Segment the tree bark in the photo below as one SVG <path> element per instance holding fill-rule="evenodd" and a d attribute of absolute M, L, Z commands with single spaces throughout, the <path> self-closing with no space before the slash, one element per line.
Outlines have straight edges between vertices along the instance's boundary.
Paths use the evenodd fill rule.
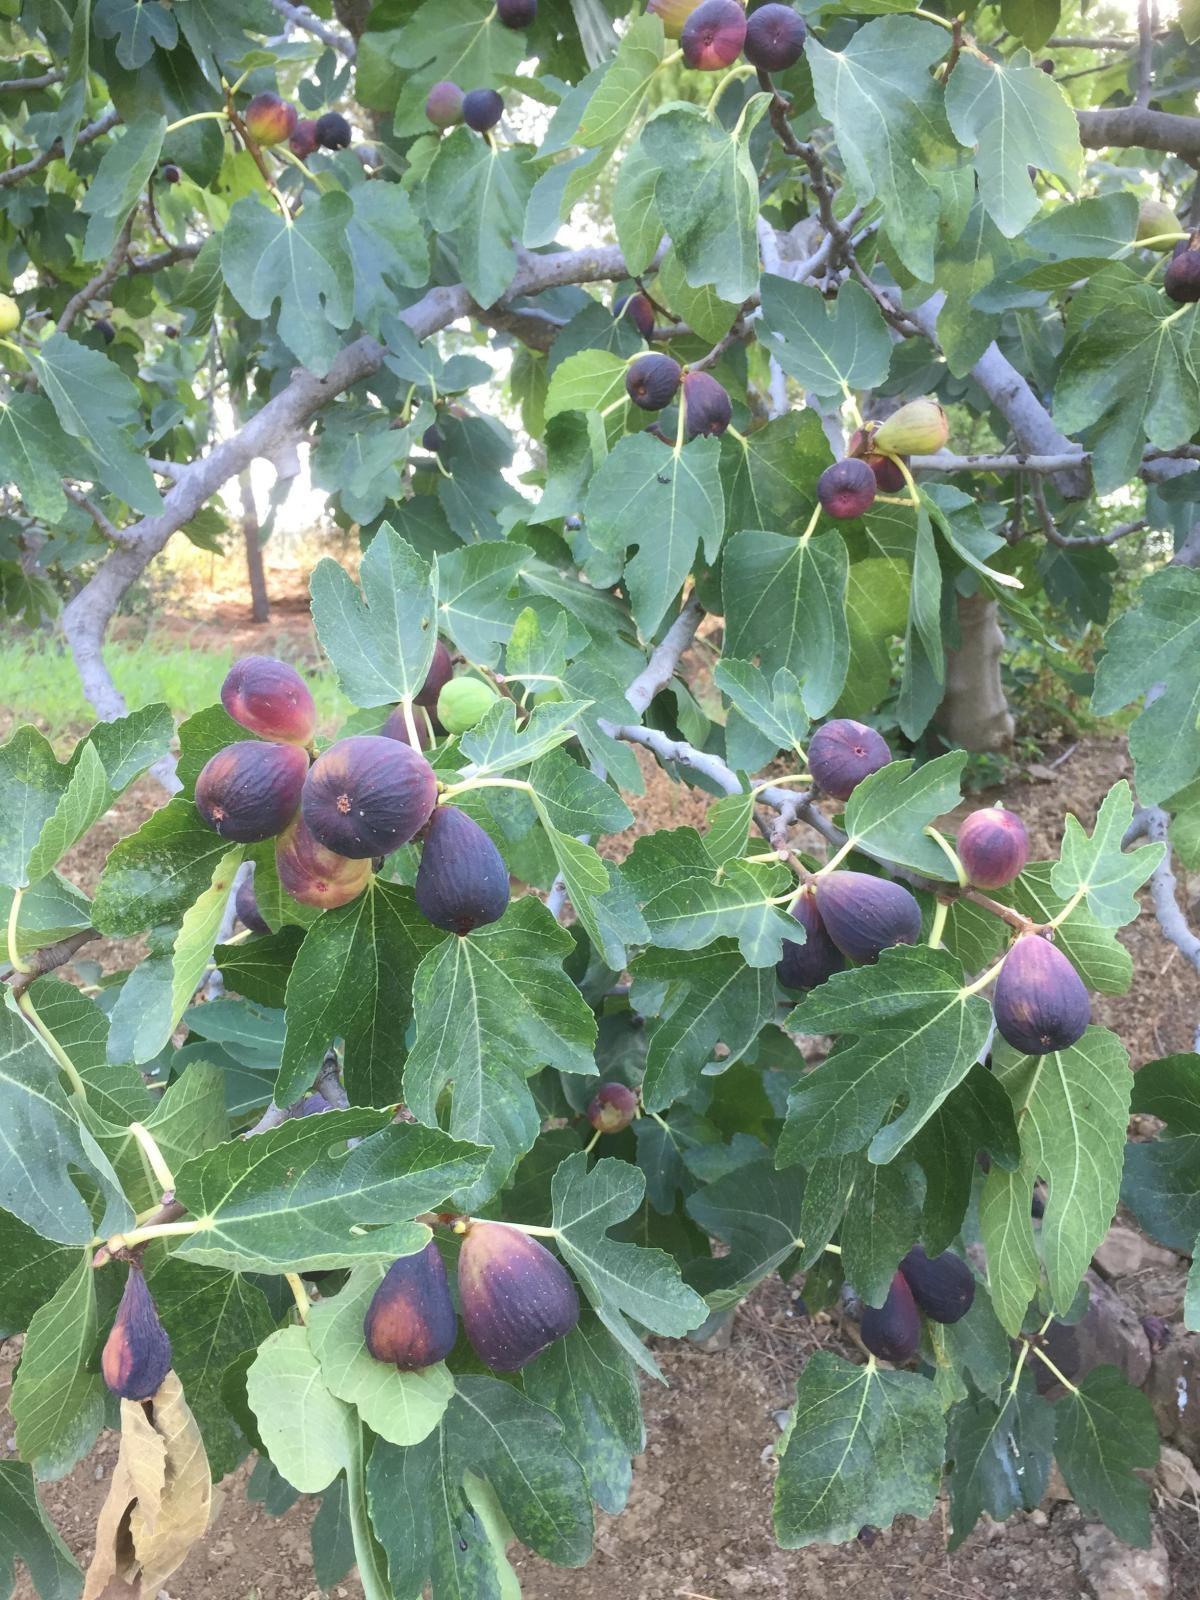
<path fill-rule="evenodd" d="M 947 652 L 946 692 L 935 721 L 952 742 L 970 751 L 1003 751 L 1011 747 L 1015 723 L 1005 701 L 1000 668 L 1005 641 L 998 619 L 998 603 L 982 595 L 958 597 L 958 616 L 961 633 L 961 648 Z"/>
<path fill-rule="evenodd" d="M 251 595 L 251 617 L 256 624 L 264 624 L 270 619 L 270 604 L 260 540 L 260 527 L 249 468 L 238 475 L 243 516 L 242 524 L 248 581 Z"/>

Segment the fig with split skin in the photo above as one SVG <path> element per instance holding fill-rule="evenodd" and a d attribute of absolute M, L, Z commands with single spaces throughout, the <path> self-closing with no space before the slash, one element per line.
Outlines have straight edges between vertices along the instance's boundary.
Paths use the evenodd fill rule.
<path fill-rule="evenodd" d="M 1035 934 L 1020 935 L 1005 957 L 993 994 L 993 1010 L 998 1031 L 1009 1044 L 1026 1055 L 1038 1056 L 1069 1048 L 1081 1038 L 1090 1021 L 1090 1001 L 1086 988 L 1069 959 L 1043 936 Z"/>
<path fill-rule="evenodd" d="M 242 843 L 260 842 L 278 835 L 296 814 L 309 769 L 307 753 L 298 746 L 248 740 L 236 742 L 217 752 L 205 765 L 196 781 L 195 802 L 203 821 L 223 838 Z"/>
<path fill-rule="evenodd" d="M 971 812 L 959 828 L 956 840 L 957 853 L 970 882 L 978 888 L 991 889 L 1003 887 L 1014 881 L 1026 865 L 1029 854 L 1029 836 L 1020 816 L 997 805 Z"/>
<path fill-rule="evenodd" d="M 364 1334 L 367 1351 L 377 1360 L 405 1371 L 418 1371 L 446 1359 L 456 1342 L 457 1324 L 444 1262 L 435 1240 L 431 1239 L 421 1251 L 398 1259 L 391 1265 L 371 1300 L 364 1319 Z"/>
<path fill-rule="evenodd" d="M 115 1319 L 102 1351 L 101 1370 L 105 1383 L 111 1392 L 124 1400 L 148 1401 L 157 1393 L 171 1368 L 172 1358 L 170 1340 L 162 1324 L 140 1265 L 132 1263 Z"/>
<path fill-rule="evenodd" d="M 912 945 L 918 942 L 921 929 L 921 915 L 919 905 L 911 893 L 900 883 L 856 872 L 838 870 L 817 877 L 815 887 L 817 908 L 835 945 L 848 958 L 862 964 L 874 962 L 883 950 L 902 943 Z"/>
<path fill-rule="evenodd" d="M 872 445 L 873 427 L 858 429 L 851 436 L 848 447 L 848 455 L 865 461 L 875 475 L 877 492 L 885 494 L 898 494 L 907 488 L 906 479 L 899 463 L 903 459 L 907 467 L 907 458 L 896 458 L 873 449 Z"/>
<path fill-rule="evenodd" d="M 769 72 L 786 70 L 797 62 L 803 53 L 806 29 L 803 17 L 788 4 L 769 3 L 752 12 L 748 19 L 744 47 L 745 58 L 758 69 Z"/>
<path fill-rule="evenodd" d="M 943 1325 L 952 1325 L 965 1316 L 973 1304 L 976 1288 L 975 1276 L 965 1261 L 948 1250 L 931 1259 L 921 1245 L 915 1245 L 900 1263 L 900 1270 L 920 1310 L 933 1321 Z"/>
<path fill-rule="evenodd" d="M 301 817 L 297 817 L 282 834 L 276 844 L 276 868 L 281 886 L 290 897 L 302 904 L 328 910 L 347 904 L 358 897 L 369 884 L 372 874 L 370 860 L 344 858 L 319 843 Z"/>
<path fill-rule="evenodd" d="M 860 1335 L 865 1346 L 872 1355 L 895 1364 L 904 1364 L 915 1356 L 920 1344 L 921 1319 L 913 1294 L 903 1273 L 897 1270 L 882 1308 L 864 1307 L 860 1322 Z"/>
<path fill-rule="evenodd" d="M 508 906 L 510 893 L 509 874 L 499 851 L 484 829 L 462 810 L 449 805 L 436 806 L 423 835 L 421 859 L 413 889 L 419 910 L 433 925 L 461 937 L 480 927 L 500 920 Z"/>
<path fill-rule="evenodd" d="M 782 959 L 776 965 L 777 980 L 786 988 L 804 990 L 814 988 L 845 967 L 845 957 L 830 937 L 817 906 L 815 888 L 806 884 L 791 907 L 791 914 L 804 930 L 806 937 L 804 943 L 783 940 Z"/>
<path fill-rule="evenodd" d="M 625 316 L 640 335 L 647 340 L 652 338 L 656 324 L 656 315 L 654 306 L 648 297 L 641 292 L 630 296 L 624 296 L 617 300 L 613 307 L 614 320 Z"/>
<path fill-rule="evenodd" d="M 227 713 L 243 727 L 270 741 L 309 746 L 316 729 L 316 709 L 312 694 L 301 675 L 289 664 L 268 656 L 247 656 L 234 663 L 222 685 L 220 699 Z"/>
<path fill-rule="evenodd" d="M 680 31 L 680 44 L 685 65 L 695 70 L 714 71 L 731 66 L 741 51 L 747 35 L 747 14 L 737 0 L 703 0 L 689 16 Z"/>
<path fill-rule="evenodd" d="M 621 1132 L 631 1124 L 637 1115 L 638 1097 L 635 1091 L 623 1083 L 614 1081 L 602 1084 L 588 1106 L 587 1117 L 592 1127 L 598 1132 L 606 1135 Z"/>
<path fill-rule="evenodd" d="M 425 104 L 425 116 L 437 128 L 444 130 L 461 123 L 463 119 L 464 92 L 453 81 L 443 80 L 433 85 L 427 96 Z"/>
<path fill-rule="evenodd" d="M 436 801 L 437 785 L 433 770 L 422 755 L 401 742 L 378 735 L 353 735 L 337 742 L 314 762 L 304 783 L 300 812 L 316 841 L 337 854 L 358 861 L 386 855 L 413 839 L 429 818 Z"/>
<path fill-rule="evenodd" d="M 457 734 L 468 732 L 482 720 L 499 698 L 497 692 L 482 679 L 472 676 L 464 676 L 452 679 L 444 685 L 438 696 L 436 705 L 437 719 L 448 733 Z"/>
<path fill-rule="evenodd" d="M 685 435 L 688 440 L 704 435 L 717 436 L 723 434 L 729 425 L 732 415 L 732 405 L 729 395 L 722 385 L 705 371 L 688 371 L 682 376 L 681 386 L 685 415 Z"/>
<path fill-rule="evenodd" d="M 577 1325 L 580 1307 L 576 1288 L 561 1262 L 536 1240 L 512 1226 L 491 1222 L 470 1222 L 464 1237 L 458 1261 L 459 1300 L 464 1327 L 475 1354 L 495 1372 L 517 1371 Z"/>
<path fill-rule="evenodd" d="M 878 487 L 875 474 L 869 465 L 859 458 L 850 457 L 834 463 L 821 473 L 817 486 L 817 496 L 823 510 L 836 520 L 848 520 L 864 516 L 874 502 Z"/>
<path fill-rule="evenodd" d="M 865 778 L 889 764 L 892 758 L 888 744 L 877 731 L 852 719 L 836 719 L 822 725 L 813 735 L 808 747 L 808 766 L 815 783 L 827 794 L 841 801 L 848 800 L 856 787 Z"/>
<path fill-rule="evenodd" d="M 262 146 L 272 146 L 288 140 L 295 130 L 298 115 L 294 107 L 272 92 L 264 92 L 253 97 L 241 115 L 247 130 L 256 143 Z"/>
<path fill-rule="evenodd" d="M 625 386 L 630 400 L 642 410 L 660 411 L 670 404 L 678 391 L 682 376 L 681 366 L 668 355 L 651 353 L 639 357 L 631 363 L 626 373 Z"/>

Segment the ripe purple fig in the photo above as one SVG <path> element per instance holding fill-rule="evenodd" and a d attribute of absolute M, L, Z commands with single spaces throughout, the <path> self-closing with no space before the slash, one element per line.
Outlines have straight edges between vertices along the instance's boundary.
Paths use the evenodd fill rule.
<path fill-rule="evenodd" d="M 447 129 L 460 123 L 463 119 L 464 92 L 453 82 L 444 80 L 433 85 L 427 96 L 425 104 L 425 116 L 438 129 Z"/>
<path fill-rule="evenodd" d="M 874 472 L 865 461 L 851 457 L 834 463 L 823 471 L 818 480 L 817 495 L 823 510 L 830 516 L 838 520 L 847 520 L 863 516 L 874 502 L 878 488 Z"/>
<path fill-rule="evenodd" d="M 351 125 L 341 113 L 334 111 L 323 113 L 316 121 L 316 135 L 318 143 L 322 148 L 333 150 L 341 150 L 349 147 L 353 137 Z"/>
<path fill-rule="evenodd" d="M 731 420 L 732 407 L 729 395 L 720 383 L 704 371 L 689 371 L 684 374 L 681 383 L 683 401 L 685 408 L 685 433 L 688 440 L 704 435 L 718 436 L 724 433 Z"/>
<path fill-rule="evenodd" d="M 395 739 L 402 743 L 411 745 L 408 723 L 402 707 L 396 707 L 390 714 L 380 730 L 382 736 Z M 434 742 L 434 735 L 431 716 L 424 707 L 414 702 L 412 713 L 420 751 L 428 750 Z"/>
<path fill-rule="evenodd" d="M 838 800 L 846 801 L 863 779 L 890 763 L 891 753 L 887 743 L 877 731 L 852 719 L 836 719 L 822 725 L 813 735 L 808 748 L 808 766 L 814 781 L 827 794 Z"/>
<path fill-rule="evenodd" d="M 649 353 L 634 360 L 627 371 L 625 383 L 628 396 L 641 410 L 658 411 L 670 404 L 678 390 L 682 376 L 681 365 L 665 354 Z"/>
<path fill-rule="evenodd" d="M 897 1364 L 904 1364 L 914 1357 L 919 1347 L 921 1327 L 920 1315 L 910 1287 L 902 1272 L 897 1271 L 882 1308 L 864 1307 L 860 1323 L 860 1334 L 863 1343 L 873 1356 Z"/>
<path fill-rule="evenodd" d="M 321 145 L 317 135 L 317 122 L 309 117 L 298 120 L 288 142 L 292 153 L 304 161 Z"/>
<path fill-rule="evenodd" d="M 689 17 L 697 8 L 702 0 L 648 0 L 646 7 L 647 13 L 658 15 L 662 21 L 665 37 L 672 39 L 678 39 Z"/>
<path fill-rule="evenodd" d="M 683 25 L 680 35 L 684 64 L 690 68 L 705 71 L 720 70 L 732 65 L 741 51 L 747 34 L 747 21 L 745 12 L 738 0 L 702 0 Z"/>
<path fill-rule="evenodd" d="M 290 138 L 295 129 L 298 118 L 295 108 L 274 93 L 266 92 L 254 96 L 243 112 L 243 121 L 248 132 L 258 145 L 269 146 L 281 143 Z"/>
<path fill-rule="evenodd" d="M 499 92 L 489 88 L 482 88 L 469 91 L 464 95 L 462 103 L 462 119 L 467 126 L 480 133 L 485 133 L 500 121 L 504 111 L 504 104 Z"/>
<path fill-rule="evenodd" d="M 304 1098 L 291 1112 L 292 1117 L 303 1117 L 322 1114 L 336 1109 L 320 1092 L 314 1091 Z"/>
<path fill-rule="evenodd" d="M 1193 239 L 1184 245 L 1167 264 L 1164 274 L 1163 283 L 1164 292 L 1174 303 L 1187 304 L 1200 301 L 1200 242 L 1194 234 Z"/>
<path fill-rule="evenodd" d="M 234 663 L 221 686 L 221 701 L 226 711 L 242 726 L 268 740 L 304 746 L 311 744 L 316 726 L 316 709 L 310 689 L 295 668 L 270 656 L 247 656 Z"/>
<path fill-rule="evenodd" d="M 652 338 L 656 324 L 656 315 L 654 306 L 646 295 L 639 293 L 632 296 L 622 297 L 615 302 L 613 309 L 614 318 L 625 316 L 644 339 L 648 340 Z"/>
<path fill-rule="evenodd" d="M 175 163 L 164 163 L 160 170 L 160 175 L 163 182 L 174 185 L 181 181 L 182 174 L 180 169 Z"/>
<path fill-rule="evenodd" d="M 744 48 L 746 59 L 758 69 L 769 72 L 786 70 L 797 62 L 803 53 L 806 30 L 804 18 L 789 5 L 769 3 L 751 13 L 748 19 Z"/>
<path fill-rule="evenodd" d="M 116 1316 L 101 1355 L 101 1372 L 109 1390 L 124 1400 L 147 1401 L 155 1396 L 171 1368 L 171 1345 L 139 1265 L 132 1263 Z"/>
<path fill-rule="evenodd" d="M 366 859 L 387 854 L 413 839 L 428 820 L 436 801 L 437 786 L 433 771 L 423 756 L 400 742 L 377 735 L 354 735 L 339 741 L 315 761 L 304 784 L 301 807 L 304 820 L 318 842 L 339 855 L 354 859 Z"/>
<path fill-rule="evenodd" d="M 846 964 L 844 956 L 831 939 L 817 907 L 815 891 L 811 885 L 804 887 L 791 909 L 792 916 L 806 931 L 805 943 L 784 940 L 781 960 L 776 965 L 777 979 L 785 988 L 808 990 L 822 983 L 834 973 L 843 970 Z"/>
<path fill-rule="evenodd" d="M 202 769 L 195 786 L 195 803 L 204 822 L 224 838 L 243 843 L 259 842 L 278 835 L 296 814 L 309 769 L 306 751 L 294 745 L 271 744 L 253 740 L 236 742 L 217 752 Z"/>
<path fill-rule="evenodd" d="M 851 436 L 848 448 L 848 456 L 864 459 L 875 475 L 877 492 L 896 495 L 906 488 L 906 480 L 897 459 L 872 449 L 872 428 L 856 430 Z"/>
<path fill-rule="evenodd" d="M 364 1319 L 364 1333 L 367 1350 L 376 1360 L 393 1365 L 402 1371 L 417 1371 L 446 1359 L 456 1342 L 457 1326 L 445 1266 L 436 1242 L 431 1239 L 422 1251 L 395 1260 L 372 1298 Z"/>
<path fill-rule="evenodd" d="M 437 454 L 445 443 L 444 436 L 436 424 L 432 424 L 424 430 L 421 441 L 423 448 L 432 453 Z"/>
<path fill-rule="evenodd" d="M 479 1358 L 496 1372 L 517 1371 L 576 1326 L 580 1310 L 577 1292 L 564 1267 L 544 1246 L 518 1229 L 494 1222 L 473 1222 L 468 1226 L 458 1259 L 458 1283 L 461 1312 L 468 1339 Z"/>
<path fill-rule="evenodd" d="M 301 817 L 297 817 L 282 834 L 276 844 L 276 868 L 280 883 L 287 894 L 301 904 L 330 909 L 346 904 L 358 897 L 371 881 L 371 861 L 344 858 L 319 843 Z"/>
<path fill-rule="evenodd" d="M 958 1322 L 971 1309 L 976 1291 L 975 1277 L 967 1263 L 951 1252 L 945 1252 L 931 1259 L 920 1245 L 915 1245 L 900 1263 L 900 1270 L 920 1310 L 933 1321 L 946 1326 Z"/>
<path fill-rule="evenodd" d="M 452 655 L 444 643 L 439 639 L 436 644 L 431 664 L 421 688 L 415 697 L 415 704 L 425 707 L 432 717 L 441 691 L 453 676 L 454 666 Z M 434 718 L 435 733 L 441 731 Z"/>
<path fill-rule="evenodd" d="M 1090 1021 L 1090 1000 L 1086 989 L 1069 959 L 1043 936 L 1030 934 L 1019 937 L 1006 955 L 994 991 L 993 1008 L 997 1029 L 1007 1042 L 1024 1054 L 1038 1056 L 1068 1048 L 1081 1038 Z"/>
<path fill-rule="evenodd" d="M 532 25 L 537 15 L 537 0 L 496 0 L 496 9 L 497 17 L 501 24 L 511 29 L 524 29 Z"/>
<path fill-rule="evenodd" d="M 262 916 L 257 900 L 252 876 L 240 881 L 235 896 L 235 908 L 236 916 L 249 931 L 256 934 L 266 934 L 271 932 L 270 926 Z"/>
<path fill-rule="evenodd" d="M 587 1114 L 589 1122 L 596 1131 L 603 1134 L 615 1134 L 622 1131 L 632 1123 L 638 1111 L 638 1097 L 636 1092 L 623 1083 L 616 1081 L 602 1084 L 588 1106 Z"/>
<path fill-rule="evenodd" d="M 975 810 L 965 819 L 958 831 L 956 843 L 957 853 L 970 882 L 978 888 L 993 889 L 1007 886 L 1021 873 L 1028 859 L 1030 845 L 1026 827 L 1018 815 L 999 806 Z"/>
<path fill-rule="evenodd" d="M 436 806 L 423 835 L 421 860 L 413 889 L 418 907 L 429 922 L 446 931 L 463 937 L 479 927 L 500 920 L 508 906 L 510 888 L 507 868 L 495 845 L 485 831 L 464 812 L 450 805 Z"/>
<path fill-rule="evenodd" d="M 860 873 L 840 870 L 816 878 L 817 907 L 833 942 L 850 959 L 860 963 L 873 963 L 883 950 L 898 944 L 917 944 L 921 929 L 921 909 L 912 894 L 900 883 Z"/>

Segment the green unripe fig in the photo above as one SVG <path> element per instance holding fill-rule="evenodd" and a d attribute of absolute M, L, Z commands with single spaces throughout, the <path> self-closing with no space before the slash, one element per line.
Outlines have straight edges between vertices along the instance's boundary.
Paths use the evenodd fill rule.
<path fill-rule="evenodd" d="M 10 296 L 6 294 L 0 294 L 0 335 L 6 335 L 15 331 L 21 323 L 22 315 L 17 302 Z"/>
<path fill-rule="evenodd" d="M 1173 241 L 1167 236 L 1180 233 L 1182 229 L 1173 209 L 1162 200 L 1147 199 L 1142 201 L 1139 207 L 1135 239 L 1140 243 L 1156 241 L 1149 247 L 1164 253 L 1172 248 Z"/>
<path fill-rule="evenodd" d="M 451 679 L 440 691 L 437 702 L 437 718 L 448 733 L 459 734 L 474 728 L 486 715 L 499 696 L 484 680 L 470 676 Z"/>
<path fill-rule="evenodd" d="M 949 437 L 949 423 L 946 414 L 938 402 L 930 397 L 906 403 L 883 422 L 874 433 L 874 444 L 879 450 L 894 456 L 933 454 L 945 446 Z"/>

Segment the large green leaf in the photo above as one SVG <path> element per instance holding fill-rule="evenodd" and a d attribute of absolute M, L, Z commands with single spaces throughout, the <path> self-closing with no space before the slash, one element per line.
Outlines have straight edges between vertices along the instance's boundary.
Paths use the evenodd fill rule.
<path fill-rule="evenodd" d="M 1126 1146 L 1121 1198 L 1145 1230 L 1170 1247 L 1192 1255 L 1200 1229 L 1200 1054 L 1181 1054 L 1149 1062 L 1134 1075 L 1130 1110 L 1160 1119 L 1166 1125 L 1157 1138 L 1147 1142 L 1131 1142 Z"/>
<path fill-rule="evenodd" d="M 687 1211 L 708 1235 L 729 1246 L 727 1255 L 690 1264 L 688 1279 L 714 1309 L 737 1304 L 763 1279 L 781 1266 L 800 1246 L 801 1211 L 804 1188 L 794 1174 L 780 1175 L 769 1160 L 759 1160 L 738 1168 L 704 1187 L 687 1199 Z"/>
<path fill-rule="evenodd" d="M 1085 1515 L 1098 1515 L 1121 1541 L 1148 1549 L 1151 1539 L 1148 1484 L 1134 1470 L 1155 1468 L 1159 1457 L 1159 1436 L 1153 1408 L 1147 1396 L 1132 1386 L 1117 1368 L 1103 1365 L 1088 1373 L 1077 1388 L 1063 1396 L 1055 1405 L 1055 1455 L 1068 1487 Z"/>
<path fill-rule="evenodd" d="M 1087 835 L 1075 814 L 1066 815 L 1060 859 L 1051 872 L 1051 887 L 1064 901 L 1082 893 L 1092 917 L 1104 927 L 1120 927 L 1135 920 L 1140 909 L 1135 894 L 1162 859 L 1167 846 L 1161 843 L 1147 844 L 1126 852 L 1121 843 L 1133 817 L 1133 801 L 1128 781 L 1120 780 L 1109 792 L 1100 806 L 1092 836 Z"/>
<path fill-rule="evenodd" d="M 951 1502 L 951 1549 L 957 1548 L 984 1513 L 1001 1523 L 1019 1509 L 1035 1509 L 1045 1490 L 1054 1451 L 1055 1413 L 1036 1392 L 1031 1374 L 1026 1370 L 1017 1389 L 1007 1391 L 1000 1402 L 980 1397 L 961 1403 L 951 1413 L 947 1446 L 952 1464 L 948 1479 Z"/>
<path fill-rule="evenodd" d="M 852 389 L 878 388 L 887 377 L 892 351 L 891 335 L 876 304 L 862 287 L 851 279 L 842 285 L 832 307 L 816 287 L 766 273 L 762 280 L 762 300 L 765 346 L 785 370 L 807 389 L 823 396 L 839 396 Z"/>
<path fill-rule="evenodd" d="M 76 1562 L 39 1503 L 32 1469 L 19 1461 L 7 1460 L 0 1463 L 0 1593 L 11 1597 L 16 1579 L 15 1562 L 20 1561 L 26 1567 L 41 1600 L 76 1600 L 82 1589 L 82 1576 Z"/>
<path fill-rule="evenodd" d="M 42 1478 L 63 1478 L 90 1449 L 104 1424 L 105 1394 L 97 1363 L 101 1325 L 97 1307 L 97 1275 L 91 1265 L 90 1252 L 85 1252 L 73 1273 L 31 1319 L 12 1392 L 11 1405 L 19 1453 Z M 111 1311 L 115 1298 L 115 1272 L 102 1282 L 107 1311 Z"/>
<path fill-rule="evenodd" d="M 490 307 L 501 298 L 512 280 L 517 264 L 516 245 L 521 239 L 533 175 L 516 149 L 505 149 L 460 127 L 443 139 L 425 180 L 424 199 L 433 228 L 452 237 L 464 283 L 481 306 Z"/>
<path fill-rule="evenodd" d="M 907 866 L 935 879 L 954 878 L 945 851 L 926 831 L 933 821 L 959 804 L 961 776 L 966 759 L 965 752 L 951 751 L 917 767 L 913 761 L 892 761 L 857 785 L 846 804 L 845 829 L 855 846 L 897 865 Z"/>

